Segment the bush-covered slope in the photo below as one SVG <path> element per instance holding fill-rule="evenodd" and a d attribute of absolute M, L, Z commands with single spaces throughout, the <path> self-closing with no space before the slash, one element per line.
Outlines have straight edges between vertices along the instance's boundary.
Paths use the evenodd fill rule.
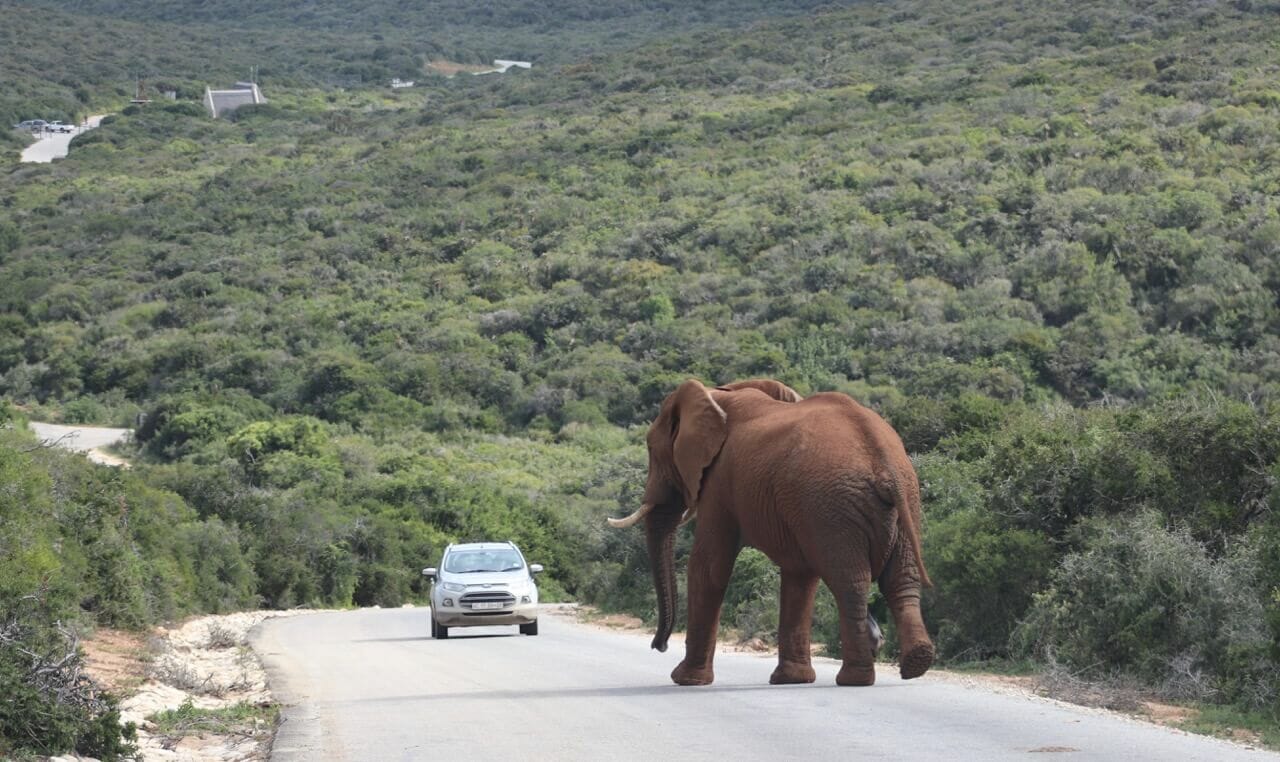
<path fill-rule="evenodd" d="M 0 307 L 7 313 L 0 353 L 0 391 L 34 409 L 74 419 L 125 423 L 141 412 L 141 478 L 182 496 L 197 513 L 239 528 L 258 594 L 269 603 L 396 603 L 420 591 L 415 571 L 453 537 L 509 536 L 549 563 L 553 590 L 646 614 L 653 601 L 637 537 L 602 531 L 601 516 L 635 502 L 644 469 L 639 429 L 678 380 L 775 375 L 804 392 L 838 388 L 883 411 L 916 454 L 926 493 L 926 558 L 936 585 L 925 607 L 946 658 L 1055 657 L 1090 675 L 1128 670 L 1169 693 L 1274 708 L 1280 612 L 1280 407 L 1280 163 L 1273 4 L 1142 3 L 948 4 L 925 0 L 831 11 L 729 31 L 703 30 L 633 49 L 501 77 L 440 80 L 406 93 L 280 88 L 269 104 L 211 123 L 188 103 L 129 111 L 76 141 L 68 161 L 13 170 L 0 183 Z M 725 609 L 740 628 L 769 630 L 768 565 L 749 555 Z M 818 625 L 834 638 L 829 600 Z"/>
<path fill-rule="evenodd" d="M 508 2 L 474 2 L 470 0 L 366 0 L 360 3 L 320 2 L 302 4 L 221 0 L 199 3 L 126 0 L 36 0 L 32 4 L 62 9 L 80 14 L 180 24 L 203 24 L 250 29 L 270 29 L 285 37 L 319 31 L 342 35 L 373 35 L 393 46 L 421 53 L 426 45 L 437 53 L 486 64 L 493 58 L 513 58 L 546 64 L 573 60 L 589 54 L 627 47 L 655 38 L 698 28 L 721 29 L 740 27 L 759 19 L 808 13 L 814 9 L 850 4 L 817 0 L 705 0 L 693 3 L 652 0 L 613 3 L 584 0 L 512 0 Z"/>
<path fill-rule="evenodd" d="M 895 34 L 877 33 L 860 11 L 827 15 L 811 27 L 767 27 L 733 48 L 706 38 L 607 61 L 503 79 L 455 81 L 432 89 L 415 115 L 410 100 L 282 98 L 233 124 L 209 122 L 178 108 L 128 116 L 80 140 L 76 158 L 58 167 L 21 170 L 5 184 L 7 214 L 21 234 L 0 299 L 35 332 L 71 332 L 70 373 L 32 376 L 31 367 L 50 358 L 39 341 L 10 361 L 13 389 L 41 398 L 114 391 L 136 401 L 217 378 L 247 352 L 281 351 L 257 381 L 223 379 L 274 405 L 350 420 L 311 379 L 338 358 L 396 405 L 454 405 L 489 411 L 488 429 L 519 431 L 540 415 L 565 423 L 564 402 L 580 402 L 616 424 L 642 421 L 673 373 L 718 378 L 773 372 L 802 388 L 855 387 L 940 399 L 967 390 L 1000 401 L 1146 399 L 1205 383 L 1240 398 L 1269 398 L 1277 382 L 1276 105 L 1266 96 L 1268 13 L 1232 11 L 1195 25 L 1176 15 L 1118 40 L 1110 32 L 1139 21 L 1104 18 L 1050 47 L 1025 26 L 973 38 L 930 17 L 877 21 Z M 95 323 L 122 344 L 106 355 L 75 336 Z M 620 382 L 604 386 L 576 376 L 603 362 Z M 431 388 L 413 390 L 405 363 L 418 363 Z M 203 336 L 186 359 L 171 357 L 193 333 Z M 115 286 L 105 300 L 89 295 L 106 278 Z M 759 50 L 786 50 L 777 63 L 759 60 Z M 922 62 L 901 53 L 918 47 L 935 55 Z"/>

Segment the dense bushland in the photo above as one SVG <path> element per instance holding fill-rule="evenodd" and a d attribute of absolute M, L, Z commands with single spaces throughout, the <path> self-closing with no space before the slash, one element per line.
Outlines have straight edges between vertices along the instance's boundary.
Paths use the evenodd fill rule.
<path fill-rule="evenodd" d="M 1272 49 L 1274 4 L 1101 3 L 953 5 L 920 0 L 759 23 L 744 31 L 700 29 L 626 51 L 551 62 L 512 76 L 439 79 L 413 91 L 325 90 L 301 78 L 228 121 L 208 122 L 188 102 L 126 111 L 77 141 L 66 162 L 11 170 L 0 182 L 0 390 L 35 415 L 139 426 L 134 480 L 193 516 L 182 545 L 213 568 L 177 597 L 151 600 L 141 571 L 96 616 L 141 622 L 178 610 L 246 605 L 394 605 L 422 593 L 418 572 L 452 539 L 509 536 L 548 568 L 547 591 L 649 616 L 654 606 L 643 548 L 634 533 L 605 532 L 602 516 L 635 506 L 644 474 L 643 429 L 663 396 L 688 375 L 714 382 L 770 374 L 805 392 L 839 389 L 880 410 L 902 433 L 926 487 L 927 619 L 946 660 L 1031 658 L 1097 677 L 1126 673 L 1171 696 L 1234 703 L 1274 713 L 1280 627 L 1280 311 L 1280 105 Z M 744 553 L 726 605 L 726 625 L 767 638 L 776 616 L 774 570 L 758 554 Z M 837 638 L 830 599 L 819 599 L 819 639 Z M 283 10 L 263 6 L 260 27 L 284 26 Z M 95 3 L 101 13 L 141 6 Z"/>
<path fill-rule="evenodd" d="M 576 61 L 585 56 L 629 47 L 659 36 L 697 28 L 720 29 L 770 17 L 802 13 L 831 2 L 732 0 L 686 4 L 644 3 L 514 2 L 480 6 L 470 2 L 377 2 L 312 4 L 302 9 L 287 3 L 181 3 L 0 0 L 0 72 L 7 87 L 0 91 L 0 128 L 34 117 L 72 122 L 78 117 L 117 109 L 120 102 L 134 96 L 136 79 L 142 80 L 151 98 L 171 89 L 184 99 L 199 99 L 205 86 L 224 87 L 255 72 L 269 95 L 282 88 L 387 86 L 392 77 L 414 80 L 434 77 L 425 65 L 433 59 L 488 64 L 497 57 L 533 61 L 539 66 Z M 0 130 L 0 146 L 18 145 L 19 136 Z"/>
<path fill-rule="evenodd" d="M 125 472 L 93 466 L 82 457 L 39 446 L 30 435 L 12 428 L 26 424 L 5 406 L 0 411 L 0 519 L 0 703 L 0 756 L 23 750 L 52 755 L 71 750 L 108 761 L 130 751 L 131 727 L 122 734 L 114 697 L 99 690 L 84 674 L 75 643 L 88 615 L 105 625 L 135 626 L 201 609 L 210 604 L 207 594 L 222 587 L 216 570 L 204 568 L 211 560 L 192 558 L 187 538 L 219 529 L 202 522 L 175 496 L 154 489 Z M 237 538 L 223 529 L 220 541 L 213 543 L 225 556 L 243 563 Z M 224 605 L 242 606 L 256 601 L 249 585 Z"/>

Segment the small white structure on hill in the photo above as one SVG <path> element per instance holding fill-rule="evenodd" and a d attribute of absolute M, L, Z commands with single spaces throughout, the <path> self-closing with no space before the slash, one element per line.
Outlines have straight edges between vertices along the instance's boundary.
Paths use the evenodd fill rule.
<path fill-rule="evenodd" d="M 207 87 L 204 102 L 214 119 L 245 105 L 265 103 L 266 101 L 256 83 L 248 82 L 236 82 L 234 89 L 218 90 L 213 90 Z"/>
<path fill-rule="evenodd" d="M 495 73 L 505 73 L 509 68 L 514 68 L 532 69 L 532 63 L 528 62 L 511 60 L 495 59 L 493 62 L 495 68 L 490 70 L 474 72 L 474 74 L 479 75 Z"/>
<path fill-rule="evenodd" d="M 390 87 L 394 89 L 414 87 L 416 81 L 405 81 L 398 78 L 393 78 L 390 83 Z"/>

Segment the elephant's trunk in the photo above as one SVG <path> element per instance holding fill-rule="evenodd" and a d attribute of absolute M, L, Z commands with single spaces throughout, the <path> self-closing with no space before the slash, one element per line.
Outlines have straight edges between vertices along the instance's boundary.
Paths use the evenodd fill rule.
<path fill-rule="evenodd" d="M 665 653 L 674 624 L 676 601 L 676 584 L 674 568 L 674 545 L 675 531 L 680 524 L 681 512 L 663 511 L 659 510 L 649 514 L 646 525 L 648 550 L 658 604 L 658 616 L 657 631 L 650 647 Z"/>

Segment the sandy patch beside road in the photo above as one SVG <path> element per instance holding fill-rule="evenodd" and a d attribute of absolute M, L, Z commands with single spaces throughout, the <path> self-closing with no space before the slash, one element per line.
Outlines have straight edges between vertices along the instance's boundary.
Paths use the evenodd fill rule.
<path fill-rule="evenodd" d="M 96 682 L 126 697 L 121 703 L 121 721 L 137 723 L 140 760 L 149 761 L 201 762 L 215 760 L 260 760 L 268 758 L 273 728 L 263 727 L 260 732 L 225 735 L 198 733 L 175 739 L 156 733 L 157 727 L 147 718 L 163 710 L 179 708 L 186 702 L 199 709 L 219 709 L 239 704 L 264 705 L 273 701 L 260 661 L 247 644 L 248 631 L 267 618 L 295 616 L 310 611 L 257 611 L 194 618 L 172 629 L 158 628 L 148 635 L 103 629 L 82 643 L 86 656 L 86 670 Z M 53 759 L 58 762 L 78 759 L 70 756 Z"/>

